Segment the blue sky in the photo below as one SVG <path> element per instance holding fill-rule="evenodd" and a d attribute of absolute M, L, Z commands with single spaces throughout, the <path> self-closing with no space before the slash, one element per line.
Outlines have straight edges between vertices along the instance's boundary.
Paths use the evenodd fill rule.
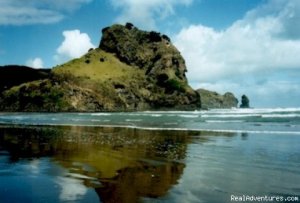
<path fill-rule="evenodd" d="M 253 107 L 300 107 L 300 46 L 300 1 L 296 0 L 150 0 L 54 0 L 0 0 L 0 65 L 13 64 L 23 64 L 35 67 L 49 68 L 73 58 L 79 57 L 92 47 L 98 47 L 101 35 L 101 29 L 114 23 L 120 23 L 131 22 L 141 29 L 158 31 L 169 35 L 186 60 L 189 82 L 195 88 L 205 88 L 223 93 L 231 90 L 239 99 L 242 94 L 248 94 Z"/>

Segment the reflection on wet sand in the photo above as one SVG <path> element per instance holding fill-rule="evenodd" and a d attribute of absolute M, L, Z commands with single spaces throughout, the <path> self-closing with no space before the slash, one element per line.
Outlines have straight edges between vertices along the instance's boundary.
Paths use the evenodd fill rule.
<path fill-rule="evenodd" d="M 291 134 L 244 133 L 216 132 L 209 132 L 142 130 L 126 128 L 72 127 L 58 127 L 0 126 L 0 202 L 108 202 L 207 202 L 211 203 L 230 202 L 231 194 L 239 194 L 295 196 L 299 194 L 300 142 L 299 136 Z"/>
<path fill-rule="evenodd" d="M 65 200 L 76 200 L 81 195 L 85 194 L 86 187 L 90 188 L 94 188 L 99 197 L 101 202 L 137 202 L 143 197 L 147 197 L 154 198 L 164 196 L 172 186 L 177 183 L 183 173 L 185 166 L 185 160 L 187 145 L 193 137 L 198 136 L 200 132 L 180 131 L 152 131 L 122 128 L 111 128 L 77 127 L 44 127 L 18 128 L 4 127 L 0 128 L 0 151 L 4 150 L 9 152 L 11 162 L 16 162 L 20 159 L 29 158 L 51 157 L 52 163 L 57 163 L 67 169 L 67 174 L 63 174 L 56 179 L 62 190 L 60 196 Z M 77 188 L 71 189 L 72 185 Z"/>

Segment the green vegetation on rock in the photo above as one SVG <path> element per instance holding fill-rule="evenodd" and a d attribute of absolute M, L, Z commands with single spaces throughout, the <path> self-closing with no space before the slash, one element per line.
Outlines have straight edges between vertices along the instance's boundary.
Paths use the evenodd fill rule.
<path fill-rule="evenodd" d="M 198 89 L 197 91 L 200 95 L 201 100 L 202 108 L 206 109 L 221 108 L 228 108 L 237 107 L 238 103 L 238 101 L 233 94 L 228 92 L 223 95 L 221 95 L 216 92 L 210 91 L 203 89 Z"/>
<path fill-rule="evenodd" d="M 47 80 L 43 80 L 35 81 L 23 84 L 19 86 L 16 86 L 7 91 L 3 92 L 3 97 L 6 98 L 2 100 L 0 104 L 0 108 L 9 111 L 22 111 L 26 108 L 26 111 L 50 111 L 50 112 L 59 110 L 63 111 L 67 111 L 67 104 L 63 98 L 64 92 L 62 88 L 58 85 L 52 84 L 50 80 L 46 79 Z"/>

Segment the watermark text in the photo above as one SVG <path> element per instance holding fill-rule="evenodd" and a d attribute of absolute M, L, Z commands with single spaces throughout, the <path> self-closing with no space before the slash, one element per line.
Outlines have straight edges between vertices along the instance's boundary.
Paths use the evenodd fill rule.
<path fill-rule="evenodd" d="M 270 196 L 266 195 L 262 196 L 250 195 L 231 195 L 230 197 L 230 201 L 235 202 L 300 202 L 300 198 L 297 196 Z"/>

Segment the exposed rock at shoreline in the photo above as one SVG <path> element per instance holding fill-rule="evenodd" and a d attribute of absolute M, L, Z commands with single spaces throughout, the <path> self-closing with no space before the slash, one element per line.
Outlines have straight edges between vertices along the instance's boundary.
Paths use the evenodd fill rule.
<path fill-rule="evenodd" d="M 125 25 L 127 26 L 116 25 L 103 29 L 103 36 L 99 48 L 91 50 L 82 57 L 53 68 L 47 78 L 24 83 L 13 87 L 3 92 L 0 101 L 0 111 L 42 111 L 46 112 L 75 111 L 125 111 L 166 109 L 189 110 L 199 109 L 201 106 L 199 94 L 189 86 L 185 75 L 186 69 L 184 60 L 179 52 L 172 44 L 168 37 L 159 33 L 142 31 L 130 24 Z"/>
<path fill-rule="evenodd" d="M 242 95 L 241 100 L 240 108 L 250 108 L 250 104 L 248 103 L 250 103 L 249 99 L 246 95 Z"/>
<path fill-rule="evenodd" d="M 238 100 L 232 93 L 228 92 L 223 95 L 219 94 L 219 93 L 203 89 L 199 89 L 196 91 L 200 94 L 202 107 L 204 109 L 223 108 L 228 108 L 237 107 L 238 104 Z"/>

